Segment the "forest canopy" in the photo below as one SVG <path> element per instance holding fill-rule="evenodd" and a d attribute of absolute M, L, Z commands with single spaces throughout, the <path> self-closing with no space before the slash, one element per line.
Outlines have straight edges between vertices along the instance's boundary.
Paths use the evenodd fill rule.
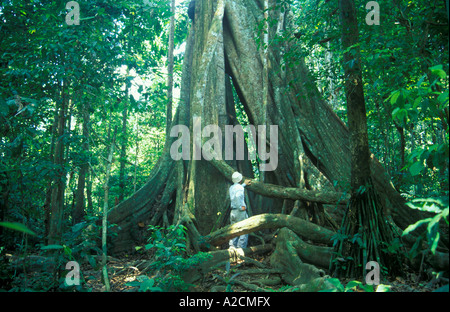
<path fill-rule="evenodd" d="M 11 291 L 228 291 L 232 289 L 260 291 L 375 290 L 380 283 L 395 291 L 433 291 L 448 283 L 449 70 L 448 1 L 268 0 L 129 0 L 37 1 L 8 0 L 0 2 L 0 290 Z M 230 188 L 234 171 L 242 173 L 245 186 L 246 219 L 230 225 Z M 229 239 L 249 234 L 249 246 L 235 250 L 228 248 Z M 373 261 L 379 266 L 381 281 L 374 286 L 365 279 Z M 80 283 L 67 283 L 71 271 L 77 270 Z"/>

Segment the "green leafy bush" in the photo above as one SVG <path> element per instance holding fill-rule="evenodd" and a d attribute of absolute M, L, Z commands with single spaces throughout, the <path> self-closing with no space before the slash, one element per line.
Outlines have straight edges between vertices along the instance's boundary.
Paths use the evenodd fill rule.
<path fill-rule="evenodd" d="M 440 238 L 439 225 L 440 221 L 444 220 L 447 225 L 449 224 L 448 218 L 449 212 L 449 205 L 442 200 L 433 198 L 428 198 L 424 199 L 415 199 L 406 204 L 413 209 L 417 209 L 423 211 L 435 213 L 435 216 L 419 220 L 415 223 L 410 225 L 403 231 L 403 235 L 406 235 L 423 225 L 427 225 L 426 231 L 423 232 L 420 237 L 416 242 L 411 251 L 414 254 L 417 249 L 420 245 L 421 240 L 426 237 L 428 245 L 432 254 L 435 254 Z"/>
<path fill-rule="evenodd" d="M 167 229 L 157 226 L 149 226 L 149 230 L 151 234 L 147 244 L 143 247 L 136 247 L 137 250 L 143 249 L 153 252 L 154 262 L 150 265 L 150 269 L 157 273 L 151 278 L 144 275 L 139 276 L 136 281 L 130 282 L 126 284 L 128 286 L 139 287 L 138 291 L 186 291 L 191 286 L 183 281 L 182 275 L 186 270 L 195 266 L 206 260 L 210 256 L 206 253 L 200 252 L 191 257 L 185 257 L 186 251 L 186 228 L 182 225 L 170 225 Z"/>
<path fill-rule="evenodd" d="M 88 262 L 93 269 L 99 269 L 100 266 L 94 256 L 103 254 L 98 245 L 100 241 L 101 226 L 98 223 L 98 217 L 86 217 L 84 221 L 72 226 L 70 230 L 64 233 L 60 244 L 45 245 L 41 245 L 40 248 L 44 253 L 52 257 L 55 262 L 54 270 L 49 280 L 50 288 L 58 289 L 58 291 L 91 291 L 86 286 L 86 282 L 82 274 L 80 274 L 81 281 L 80 285 L 75 285 L 69 286 L 65 283 L 65 279 L 68 272 L 65 267 L 69 261 L 77 261 L 80 265 Z M 108 229 L 115 225 L 108 224 Z"/>

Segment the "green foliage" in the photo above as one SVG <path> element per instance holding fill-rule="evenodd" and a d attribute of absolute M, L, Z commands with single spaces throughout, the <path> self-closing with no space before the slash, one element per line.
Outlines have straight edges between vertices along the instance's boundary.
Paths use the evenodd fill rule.
<path fill-rule="evenodd" d="M 65 25 L 66 1 L 32 1 L 12 0 L 0 3 L 0 115 L 0 219 L 11 221 L 0 226 L 2 248 L 16 253 L 27 249 L 27 240 L 34 252 L 55 255 L 59 264 L 38 290 L 60 287 L 64 262 L 72 258 L 98 268 L 94 255 L 102 253 L 98 248 L 100 230 L 95 221 L 103 204 L 103 160 L 107 138 L 112 128 L 121 126 L 123 113 L 127 109 L 127 131 L 118 135 L 118 145 L 123 145 L 127 152 L 118 160 L 125 161 L 125 186 L 123 191 L 125 199 L 145 183 L 164 146 L 167 96 L 165 61 L 167 55 L 168 23 L 170 15 L 169 2 L 162 0 L 148 2 L 140 0 L 120 0 L 116 1 L 88 0 L 80 3 L 81 25 Z M 40 249 L 47 236 L 54 184 L 61 181 L 66 188 L 64 194 L 63 229 L 64 235 L 59 243 Z M 82 167 L 87 165 L 84 208 L 86 221 L 73 226 L 72 214 L 77 203 L 76 196 Z M 176 15 L 175 49 L 185 41 L 188 19 L 186 15 L 188 1 L 182 1 Z M 116 198 L 122 193 L 119 186 L 119 162 L 115 161 L 111 171 L 110 207 L 114 206 Z M 58 135 L 59 110 L 63 101 L 67 104 L 63 135 Z M 175 55 L 175 86 L 179 87 L 183 52 Z M 55 163 L 55 146 L 58 142 L 63 144 L 62 164 Z"/>
<path fill-rule="evenodd" d="M 65 2 L 55 1 L 46 2 L 14 0 L 0 3 L 0 77 L 0 201 L 6 203 L 0 212 L 2 219 L 24 224 L 35 230 L 37 239 L 43 239 L 46 233 L 45 223 L 48 213 L 53 183 L 61 179 L 67 187 L 65 194 L 65 230 L 71 223 L 71 208 L 76 203 L 75 196 L 78 186 L 79 174 L 83 165 L 89 164 L 86 180 L 86 189 L 88 196 L 84 208 L 89 216 L 96 216 L 103 205 L 103 189 L 102 180 L 104 148 L 109 129 L 121 125 L 125 104 L 128 110 L 128 132 L 119 134 L 118 144 L 124 144 L 126 151 L 124 196 L 128 197 L 145 183 L 164 146 L 166 91 L 166 79 L 164 71 L 168 37 L 169 2 L 161 0 L 152 1 L 151 5 L 139 0 L 106 2 L 102 0 L 89 0 L 82 3 L 80 8 L 82 17 L 80 25 L 67 26 L 65 22 Z M 185 39 L 187 18 L 185 10 L 180 7 L 177 13 L 177 30 L 175 36 L 175 47 L 179 46 Z M 119 162 L 114 162 L 112 170 L 110 200 L 109 206 L 113 206 L 115 199 L 121 192 L 118 186 Z M 63 97 L 68 103 L 64 133 L 60 138 L 57 134 L 58 111 Z M 9 249 L 21 238 L 13 231 L 4 231 L 3 238 Z M 64 144 L 63 163 L 58 165 L 54 161 L 56 141 Z M 182 53 L 175 58 L 175 84 L 179 87 Z M 85 108 L 89 115 L 88 138 L 83 133 Z M 188 2 L 184 1 L 181 5 L 185 8 Z"/>
<path fill-rule="evenodd" d="M 17 231 L 22 232 L 26 234 L 32 235 L 36 235 L 36 233 L 35 233 L 24 225 L 20 223 L 12 222 L 0 222 L 0 226 L 11 229 Z"/>
<path fill-rule="evenodd" d="M 363 5 L 356 4 L 358 16 L 359 40 L 361 55 L 370 149 L 387 170 L 396 188 L 406 195 L 414 197 L 435 196 L 448 191 L 449 142 L 448 137 L 448 66 L 448 19 L 444 2 L 425 3 L 402 0 L 393 2 L 380 2 L 381 14 L 380 25 L 367 25 L 365 19 L 368 12 Z M 292 27 L 286 31 L 275 35 L 285 43 L 280 50 L 284 57 L 283 67 L 288 68 L 295 65 L 300 57 L 304 57 L 323 99 L 327 101 L 341 119 L 346 122 L 346 104 L 343 82 L 342 57 L 343 53 L 340 40 L 341 34 L 338 5 L 337 1 L 302 1 L 276 1 L 279 7 L 289 2 L 294 20 Z"/>
<path fill-rule="evenodd" d="M 410 225 L 403 231 L 403 235 L 406 235 L 415 230 L 421 228 L 421 226 L 426 225 L 426 230 L 421 233 L 420 238 L 416 243 L 411 250 L 410 255 L 415 256 L 420 245 L 416 244 L 426 237 L 426 240 L 433 255 L 435 254 L 440 238 L 440 233 L 439 229 L 441 221 L 444 221 L 447 226 L 449 225 L 448 217 L 449 213 L 449 207 L 448 200 L 446 201 L 434 198 L 429 198 L 425 199 L 415 199 L 406 204 L 411 208 L 436 214 L 434 216 L 420 220 L 415 223 Z"/>
<path fill-rule="evenodd" d="M 145 276 L 140 276 L 137 281 L 132 282 L 125 284 L 129 286 L 139 287 L 139 291 L 187 291 L 191 285 L 185 283 L 182 278 L 183 273 L 187 270 L 198 265 L 210 257 L 207 253 L 200 252 L 191 257 L 185 258 L 186 248 L 186 228 L 182 225 L 170 225 L 167 229 L 157 226 L 149 226 L 150 236 L 149 243 L 144 246 L 144 249 L 153 252 L 154 262 L 149 266 L 152 270 L 157 272 L 156 276 L 152 278 Z M 137 251 L 143 247 L 136 247 Z"/>
<path fill-rule="evenodd" d="M 126 286 L 137 287 L 139 292 L 160 292 L 163 290 L 159 287 L 154 287 L 155 281 L 156 280 L 145 275 L 141 275 L 137 277 L 135 281 L 129 282 L 125 284 L 128 285 Z"/>
<path fill-rule="evenodd" d="M 61 291 L 91 291 L 86 287 L 86 283 L 80 271 L 81 285 L 66 286 L 65 279 L 67 272 L 65 265 L 70 261 L 77 261 L 80 265 L 87 262 L 93 269 L 100 269 L 100 264 L 95 260 L 95 255 L 100 255 L 102 252 L 99 247 L 101 227 L 97 225 L 98 218 L 87 218 L 87 220 L 75 225 L 71 227 L 71 230 L 65 233 L 62 240 L 63 244 L 41 245 L 40 250 L 46 254 L 54 258 L 55 264 L 52 274 L 52 277 L 49 281 L 50 288 L 55 288 Z M 107 227 L 111 228 L 115 225 L 110 225 Z"/>
<path fill-rule="evenodd" d="M 446 79 L 447 75 L 443 69 L 443 65 L 438 65 L 429 68 L 430 75 L 435 77 L 430 84 L 426 79 L 426 74 L 421 77 L 416 84 L 410 86 L 406 89 L 402 88 L 392 92 L 390 96 L 386 99 L 392 106 L 392 118 L 398 122 L 404 124 L 419 123 L 419 116 L 432 123 L 441 119 L 445 110 L 448 110 L 449 100 L 448 88 L 441 81 Z M 433 142 L 425 144 L 412 150 L 408 157 L 408 162 L 405 168 L 409 170 L 410 175 L 414 177 L 424 172 L 427 167 L 432 171 L 434 169 L 442 173 L 448 168 L 449 146 L 448 130 L 443 137 L 441 142 Z"/>
<path fill-rule="evenodd" d="M 77 261 L 78 258 L 74 258 L 74 251 L 69 246 L 65 245 L 53 244 L 54 245 L 41 246 L 41 250 L 48 253 L 53 254 L 53 258 L 56 264 L 50 276 L 48 276 L 48 281 L 45 290 L 55 289 L 59 291 L 73 291 L 75 290 L 80 292 L 89 291 L 91 290 L 85 286 L 85 281 L 81 272 L 80 273 L 80 285 L 75 285 L 69 286 L 65 283 L 67 271 L 64 266 L 70 261 Z"/>

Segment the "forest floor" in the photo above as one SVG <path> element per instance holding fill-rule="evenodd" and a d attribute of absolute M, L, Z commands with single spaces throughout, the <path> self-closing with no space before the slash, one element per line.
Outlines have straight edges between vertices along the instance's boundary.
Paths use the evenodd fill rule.
<path fill-rule="evenodd" d="M 256 256 L 241 263 L 231 264 L 228 274 L 225 267 L 211 271 L 204 276 L 202 280 L 192 287 L 189 291 L 200 292 L 223 292 L 227 291 L 240 292 L 257 291 L 261 292 L 265 291 L 272 292 L 291 292 L 296 290 L 296 288 L 283 282 L 282 278 L 280 273 L 272 273 L 268 262 L 268 255 L 263 256 Z M 150 272 L 142 272 L 146 268 L 139 270 L 140 265 L 148 261 L 145 259 L 114 259 L 109 262 L 111 291 L 116 292 L 123 292 L 138 291 L 135 287 L 125 285 L 136 280 L 139 275 L 146 274 L 151 277 Z M 398 277 L 381 280 L 381 284 L 390 286 L 389 292 L 431 292 L 442 286 L 441 282 L 437 282 L 433 279 L 420 278 L 413 272 L 407 272 L 404 277 Z M 84 272 L 88 287 L 94 292 L 100 292 L 106 290 L 102 282 L 100 270 L 88 270 Z M 341 284 L 345 286 L 352 279 L 340 279 Z M 353 291 L 360 292 L 366 291 L 356 287 Z"/>
<path fill-rule="evenodd" d="M 227 271 L 226 264 L 209 272 L 187 290 L 194 292 L 224 292 L 228 291 L 239 292 L 293 292 L 297 289 L 283 281 L 280 271 L 271 268 L 269 261 L 270 254 L 249 256 L 239 263 L 230 263 Z M 0 258 L 0 291 L 66 291 L 71 290 L 60 286 L 63 284 L 64 278 L 57 279 L 52 272 L 56 266 L 54 259 L 37 254 L 29 254 L 25 263 L 21 257 L 16 257 L 12 254 L 3 253 Z M 112 292 L 139 292 L 139 282 L 139 277 L 146 276 L 151 279 L 155 277 L 155 272 L 152 272 L 150 265 L 154 262 L 148 254 L 136 253 L 132 255 L 119 255 L 115 257 L 109 257 L 108 264 L 109 279 Z M 424 272 L 420 274 L 409 269 L 403 277 L 381 278 L 381 284 L 389 286 L 389 292 L 431 292 L 448 283 L 448 280 L 437 280 Z M 94 267 L 87 261 L 80 264 L 83 282 L 81 291 L 102 292 L 106 290 L 102 279 L 102 271 L 99 265 L 101 257 L 97 257 L 97 266 Z M 344 287 L 349 283 L 352 279 L 338 279 Z M 368 290 L 357 287 L 351 291 L 362 292 Z M 169 273 L 168 278 L 174 278 Z M 58 266 L 63 269 L 64 264 Z"/>

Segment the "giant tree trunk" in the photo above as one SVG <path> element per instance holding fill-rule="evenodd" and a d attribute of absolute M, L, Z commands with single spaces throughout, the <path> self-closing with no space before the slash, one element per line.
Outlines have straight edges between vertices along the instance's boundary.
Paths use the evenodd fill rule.
<path fill-rule="evenodd" d="M 281 68 L 282 58 L 279 47 L 269 47 L 267 51 L 267 64 L 264 60 L 265 54 L 255 39 L 257 26 L 264 21 L 263 1 L 231 0 L 195 1 L 195 21 L 191 25 L 186 45 L 181 86 L 181 99 L 173 120 L 173 125 L 187 125 L 191 132 L 190 160 L 172 160 L 169 148 L 177 138 L 168 136 L 162 155 L 152 172 L 147 183 L 133 195 L 113 208 L 109 215 L 109 221 L 119 225 L 118 236 L 114 239 L 112 249 L 116 252 L 130 249 L 147 235 L 142 224 L 157 224 L 186 222 L 189 218 L 190 238 L 209 235 L 218 220 L 218 213 L 224 214 L 229 204 L 227 195 L 231 170 L 240 170 L 247 177 L 253 177 L 250 160 L 193 160 L 200 144 L 196 145 L 193 134 L 194 128 L 200 126 L 192 123 L 200 117 L 202 127 L 210 124 L 219 125 L 224 135 L 224 126 L 237 124 L 235 108 L 232 93 L 234 87 L 252 125 L 278 125 L 278 165 L 275 170 L 263 172 L 262 179 L 248 187 L 253 214 L 280 213 L 285 199 L 335 204 L 339 201 L 343 203 L 348 199 L 333 182 L 340 181 L 349 184 L 351 177 L 351 168 L 348 129 L 321 97 L 302 58 L 298 59 L 292 65 Z M 404 228 L 416 219 L 393 186 L 381 164 L 372 155 L 370 162 L 373 181 L 381 199 L 400 227 Z M 268 30 L 270 39 L 278 29 L 289 27 L 288 11 L 272 11 L 269 18 L 279 21 Z M 299 189 L 299 185 L 308 185 L 308 189 Z M 265 100 L 263 90 L 269 88 Z M 267 139 L 267 151 L 271 148 Z M 287 44 L 283 49 L 290 49 Z"/>

